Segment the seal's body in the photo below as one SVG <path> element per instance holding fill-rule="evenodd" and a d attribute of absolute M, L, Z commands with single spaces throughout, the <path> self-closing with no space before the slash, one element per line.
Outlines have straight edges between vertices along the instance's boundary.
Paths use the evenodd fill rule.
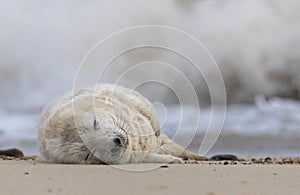
<path fill-rule="evenodd" d="M 95 163 L 99 164 L 146 163 L 182 163 L 183 159 L 198 160 L 205 160 L 206 158 L 191 153 L 175 143 L 160 132 L 160 127 L 159 122 L 153 109 L 153 104 L 137 92 L 117 85 L 102 84 L 94 88 L 80 90 L 69 93 L 54 100 L 43 110 L 40 122 L 38 126 L 39 130 L 39 141 L 41 153 L 44 159 L 49 162 L 58 163 Z"/>

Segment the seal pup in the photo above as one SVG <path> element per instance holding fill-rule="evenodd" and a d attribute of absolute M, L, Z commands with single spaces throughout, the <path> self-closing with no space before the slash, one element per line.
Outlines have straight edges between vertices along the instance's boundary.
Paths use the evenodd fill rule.
<path fill-rule="evenodd" d="M 153 108 L 153 104 L 136 91 L 115 85 L 107 84 L 101 84 L 94 88 L 83 89 L 71 92 L 55 99 L 46 106 L 42 112 L 40 121 L 38 125 L 39 133 L 39 145 L 41 154 L 45 161 L 56 163 L 107 164 L 142 163 L 183 163 L 183 160 L 206 160 L 206 157 L 196 155 L 186 150 L 182 147 L 175 143 L 165 135 L 160 132 L 160 125 Z"/>

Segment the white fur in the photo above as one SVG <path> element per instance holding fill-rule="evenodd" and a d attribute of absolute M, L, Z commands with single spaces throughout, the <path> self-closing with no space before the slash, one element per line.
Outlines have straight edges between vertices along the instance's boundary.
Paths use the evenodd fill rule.
<path fill-rule="evenodd" d="M 95 89 L 84 89 L 69 93 L 52 101 L 42 112 L 41 120 L 38 126 L 39 130 L 39 141 L 41 153 L 46 161 L 57 163 L 105 163 L 109 164 L 132 163 L 167 163 L 171 162 L 178 163 L 183 162 L 183 158 L 187 159 L 202 160 L 206 158 L 192 154 L 176 144 L 166 136 L 160 133 L 159 122 L 153 109 L 153 105 L 145 98 L 135 91 L 119 86 L 106 84 L 102 84 Z"/>

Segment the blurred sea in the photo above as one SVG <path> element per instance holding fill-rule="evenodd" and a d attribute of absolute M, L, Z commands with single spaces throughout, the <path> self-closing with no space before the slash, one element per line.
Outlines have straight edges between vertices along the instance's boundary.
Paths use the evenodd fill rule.
<path fill-rule="evenodd" d="M 217 142 L 207 155 L 211 155 L 221 153 L 231 153 L 245 157 L 274 156 L 278 157 L 295 156 L 300 156 L 300 111 L 300 101 L 288 99 L 273 98 L 267 101 L 262 97 L 258 97 L 255 104 L 238 104 L 228 106 L 225 122 L 222 130 Z M 18 112 L 10 112 L 6 113 L 2 112 L 0 116 L 0 148 L 18 147 L 28 154 L 39 154 L 37 142 L 38 131 L 36 128 L 39 118 L 39 112 L 22 113 Z M 206 129 L 209 123 L 211 112 L 209 108 L 200 109 L 199 125 L 196 131 L 194 127 L 189 127 L 189 118 L 194 116 L 184 116 L 181 121 L 185 127 L 181 134 L 183 140 L 188 136 L 196 134 L 188 149 L 194 152 L 198 153 L 201 142 Z M 175 134 L 179 124 L 181 111 L 180 106 L 171 106 L 166 108 L 166 111 L 162 112 L 158 110 L 162 125 L 162 131 L 171 137 Z M 193 114 L 192 110 L 196 108 L 188 108 Z M 181 140 L 176 141 L 181 142 Z"/>

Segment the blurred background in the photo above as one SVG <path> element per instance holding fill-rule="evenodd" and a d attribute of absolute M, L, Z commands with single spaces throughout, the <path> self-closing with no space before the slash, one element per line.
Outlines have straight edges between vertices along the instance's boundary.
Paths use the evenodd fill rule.
<path fill-rule="evenodd" d="M 116 1 L 60 1 L 14 0 L 8 1 L 0 0 L 0 148 L 18 147 L 28 154 L 38 154 L 37 138 L 38 132 L 36 128 L 42 108 L 51 99 L 72 89 L 74 80 L 79 64 L 91 47 L 108 35 L 119 30 L 138 25 L 164 25 L 180 29 L 198 39 L 209 51 L 214 58 L 222 74 L 226 89 L 228 107 L 224 127 L 218 140 L 208 155 L 219 153 L 231 153 L 246 157 L 253 156 L 300 156 L 300 11 L 300 2 L 293 0 L 242 0 L 172 0 L 143 2 L 134 0 L 124 2 Z M 203 136 L 203 130 L 209 124 L 210 108 L 210 94 L 204 79 L 189 66 L 187 62 L 165 51 L 148 48 L 130 52 L 114 61 L 102 82 L 112 82 L 123 71 L 135 64 L 150 59 L 174 64 L 190 80 L 196 91 L 201 109 L 200 124 L 197 135 L 188 149 L 198 152 Z M 162 130 L 170 136 L 177 123 L 180 110 L 176 96 L 170 89 L 165 86 L 151 83 L 138 88 L 141 93 L 152 101 L 159 102 L 167 109 L 167 116 L 160 114 L 163 125 Z M 102 64 L 98 60 L 112 54 L 104 51 L 85 72 L 81 78 L 89 83 L 89 79 Z M 142 71 L 138 74 L 125 78 L 124 85 L 132 83 L 152 72 Z M 132 40 L 149 38 L 155 36 L 158 41 L 168 41 L 168 37 L 158 34 L 146 34 L 142 37 L 132 36 Z M 130 40 L 116 39 L 111 47 L 124 47 Z M 189 50 L 190 46 L 188 42 L 178 40 L 174 45 Z M 212 69 L 209 73 L 209 78 L 214 79 L 219 74 Z M 174 79 L 174 84 L 181 87 L 181 79 Z M 161 78 L 169 76 L 166 74 L 160 74 Z M 186 133 L 195 131 L 187 128 Z M 206 70 L 211 70 L 207 64 Z"/>

